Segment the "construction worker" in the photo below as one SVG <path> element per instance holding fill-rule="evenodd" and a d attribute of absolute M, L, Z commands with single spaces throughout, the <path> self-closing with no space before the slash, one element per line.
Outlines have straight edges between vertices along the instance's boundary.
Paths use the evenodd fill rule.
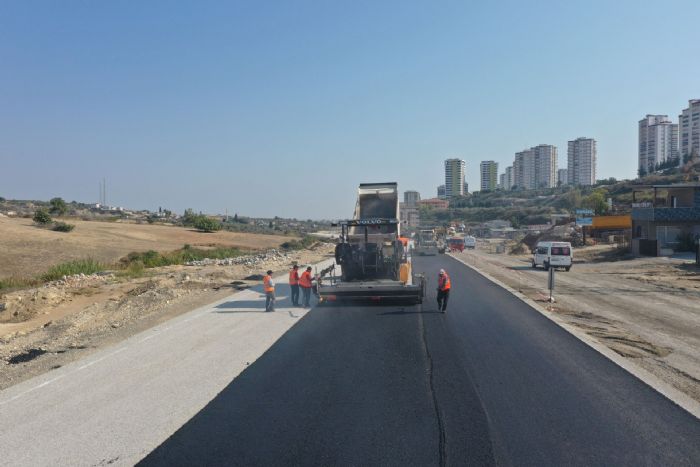
<path fill-rule="evenodd" d="M 312 287 L 312 281 L 313 279 L 311 273 L 312 269 L 309 265 L 300 277 L 299 282 L 303 296 L 303 307 L 307 308 L 310 307 L 310 298 Z"/>
<path fill-rule="evenodd" d="M 291 299 L 293 307 L 299 306 L 299 283 L 300 277 L 298 271 L 298 265 L 294 264 L 292 268 L 289 273 L 289 283 L 291 291 Z"/>
<path fill-rule="evenodd" d="M 273 271 L 268 270 L 266 274 L 263 279 L 264 290 L 266 298 L 266 302 L 265 311 L 268 312 L 274 311 L 275 293 L 275 284 L 272 278 Z"/>
<path fill-rule="evenodd" d="M 444 269 L 440 269 L 438 280 L 437 299 L 438 307 L 438 311 L 446 312 L 447 305 L 449 297 L 451 286 L 451 282 L 449 276 Z"/>

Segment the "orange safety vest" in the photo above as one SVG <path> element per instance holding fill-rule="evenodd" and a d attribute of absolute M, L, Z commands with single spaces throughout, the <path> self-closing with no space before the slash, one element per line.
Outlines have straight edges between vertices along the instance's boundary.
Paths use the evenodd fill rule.
<path fill-rule="evenodd" d="M 289 284 L 292 285 L 298 285 L 299 283 L 299 275 L 297 270 L 292 269 L 289 273 Z"/>
<path fill-rule="evenodd" d="M 263 277 L 264 289 L 265 293 L 274 292 L 274 288 L 271 284 L 272 279 L 270 275 L 267 275 Z"/>
<path fill-rule="evenodd" d="M 299 280 L 299 285 L 304 288 L 311 288 L 312 286 L 312 282 L 311 273 L 308 271 L 304 271 L 301 276 Z"/>
<path fill-rule="evenodd" d="M 451 286 L 451 282 L 449 277 L 446 272 L 442 277 L 439 278 L 439 287 L 441 291 L 446 291 L 450 290 Z"/>

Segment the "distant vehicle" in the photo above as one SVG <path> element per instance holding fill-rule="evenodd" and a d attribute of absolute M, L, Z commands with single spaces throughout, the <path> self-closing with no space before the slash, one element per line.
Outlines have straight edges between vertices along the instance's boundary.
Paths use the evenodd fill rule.
<path fill-rule="evenodd" d="M 470 249 L 475 249 L 476 247 L 476 238 L 472 236 L 465 236 L 464 241 L 465 248 Z"/>
<path fill-rule="evenodd" d="M 571 269 L 573 258 L 571 243 L 567 242 L 539 242 L 536 246 L 533 253 L 532 268 L 542 265 L 545 270 L 551 268 L 564 268 L 567 272 Z"/>
<path fill-rule="evenodd" d="M 416 254 L 421 256 L 428 255 L 437 255 L 439 247 L 436 239 L 436 235 L 434 229 L 421 229 L 417 234 L 416 239 L 415 250 L 414 250 Z"/>
<path fill-rule="evenodd" d="M 447 239 L 447 244 L 450 251 L 453 252 L 457 251 L 461 252 L 464 250 L 465 246 L 465 242 L 463 238 L 457 237 L 451 237 Z"/>

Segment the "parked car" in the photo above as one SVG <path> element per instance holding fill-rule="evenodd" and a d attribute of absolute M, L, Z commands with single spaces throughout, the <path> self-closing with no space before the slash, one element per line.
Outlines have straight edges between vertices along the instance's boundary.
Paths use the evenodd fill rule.
<path fill-rule="evenodd" d="M 475 249 L 476 247 L 476 238 L 472 236 L 465 236 L 464 240 L 464 244 L 465 248 L 470 249 Z"/>
<path fill-rule="evenodd" d="M 534 249 L 532 263 L 532 267 L 543 266 L 545 270 L 549 270 L 550 267 L 555 268 L 564 268 L 567 272 L 571 269 L 573 258 L 572 248 L 570 242 L 539 242 Z"/>

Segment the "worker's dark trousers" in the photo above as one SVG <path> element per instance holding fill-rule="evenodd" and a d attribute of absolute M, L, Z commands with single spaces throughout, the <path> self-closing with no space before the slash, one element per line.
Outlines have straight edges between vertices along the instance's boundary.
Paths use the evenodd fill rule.
<path fill-rule="evenodd" d="M 310 302 L 311 288 L 309 287 L 302 287 L 303 299 L 303 305 L 306 307 L 310 306 Z"/>
<path fill-rule="evenodd" d="M 267 292 L 266 295 L 266 311 L 270 311 L 274 310 L 275 295 L 274 292 Z"/>
<path fill-rule="evenodd" d="M 440 311 L 444 311 L 446 310 L 449 297 L 449 289 L 447 290 L 438 290 L 437 296 L 438 310 Z"/>
<path fill-rule="evenodd" d="M 299 304 L 299 286 L 298 284 L 296 285 L 290 285 L 291 291 L 291 299 L 293 306 L 298 306 Z"/>

